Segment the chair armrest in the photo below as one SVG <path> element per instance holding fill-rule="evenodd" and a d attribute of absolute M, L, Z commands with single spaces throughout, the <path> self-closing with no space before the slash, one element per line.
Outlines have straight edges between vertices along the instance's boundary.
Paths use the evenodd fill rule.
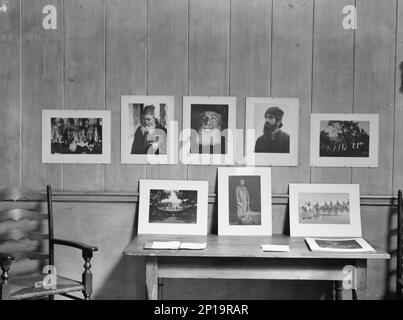
<path fill-rule="evenodd" d="M 13 260 L 15 259 L 14 256 L 11 255 L 6 253 L 0 252 L 0 261 L 3 266 L 3 262 L 9 262 L 9 263 Z"/>
<path fill-rule="evenodd" d="M 92 246 L 78 242 L 66 240 L 58 239 L 53 239 L 53 244 L 61 245 L 65 246 L 72 247 L 79 249 L 83 251 L 83 253 L 91 253 L 99 250 L 98 249 L 98 248 L 94 246 Z"/>

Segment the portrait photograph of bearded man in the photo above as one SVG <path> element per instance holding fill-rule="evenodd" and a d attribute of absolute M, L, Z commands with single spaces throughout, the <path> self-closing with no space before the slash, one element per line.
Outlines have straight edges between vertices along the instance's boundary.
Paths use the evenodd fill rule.
<path fill-rule="evenodd" d="M 246 152 L 247 158 L 246 160 L 249 165 L 265 165 L 288 166 L 296 166 L 298 153 L 298 132 L 299 110 L 299 100 L 292 98 L 247 98 L 246 127 Z"/>
<path fill-rule="evenodd" d="M 234 137 L 236 125 L 236 97 L 191 96 L 185 96 L 183 99 L 183 135 L 182 162 L 185 164 L 201 164 L 212 165 L 233 164 L 234 160 Z"/>
<path fill-rule="evenodd" d="M 168 99 L 171 97 L 133 96 L 122 96 L 122 104 L 121 135 L 122 139 L 121 152 L 122 163 L 153 163 L 156 158 L 162 163 L 166 164 L 168 160 L 169 147 L 168 142 L 168 127 L 169 119 L 172 119 L 173 99 Z M 154 160 L 150 162 L 152 157 Z"/>

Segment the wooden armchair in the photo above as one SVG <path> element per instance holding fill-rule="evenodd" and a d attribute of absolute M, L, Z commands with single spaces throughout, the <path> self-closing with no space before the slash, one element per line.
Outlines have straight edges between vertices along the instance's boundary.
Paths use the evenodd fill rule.
<path fill-rule="evenodd" d="M 396 297 L 398 300 L 402 300 L 403 278 L 402 272 L 403 264 L 403 260 L 402 256 L 403 252 L 403 234 L 402 236 L 403 230 L 403 205 L 402 190 L 398 190 L 398 212 L 397 235 L 397 258 L 396 281 Z"/>
<path fill-rule="evenodd" d="M 74 299 L 80 299 L 69 293 L 81 291 L 86 299 L 90 299 L 92 292 L 92 284 L 91 259 L 97 248 L 76 242 L 58 239 L 54 238 L 53 225 L 52 190 L 48 184 L 46 195 L 18 189 L 5 189 L 0 194 L 0 265 L 1 269 L 0 300 L 14 300 L 44 298 L 54 299 L 54 295 L 59 294 Z M 84 270 L 81 281 L 72 280 L 58 275 L 54 271 L 54 245 L 68 246 L 81 250 L 84 261 Z M 13 276 L 12 267 L 19 269 L 18 276 Z M 28 265 L 35 269 L 35 273 L 26 270 Z M 38 272 L 38 267 L 45 273 Z M 47 204 L 47 209 L 43 206 Z"/>

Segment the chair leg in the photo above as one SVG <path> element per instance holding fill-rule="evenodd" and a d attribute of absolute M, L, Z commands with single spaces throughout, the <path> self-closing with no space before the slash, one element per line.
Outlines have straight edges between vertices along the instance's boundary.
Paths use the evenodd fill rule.
<path fill-rule="evenodd" d="M 87 252 L 84 254 L 83 252 L 83 257 L 85 261 L 84 266 L 84 271 L 82 275 L 82 283 L 84 284 L 84 288 L 83 293 L 85 300 L 91 300 L 92 290 L 92 283 L 93 277 L 92 279 L 91 264 L 92 252 Z"/>
<path fill-rule="evenodd" d="M 7 264 L 6 264 L 1 267 L 2 272 L 1 276 L 0 291 L 0 296 L 1 300 L 11 300 L 11 294 L 10 287 L 8 283 L 9 276 L 8 273 L 9 269 L 9 265 Z"/>

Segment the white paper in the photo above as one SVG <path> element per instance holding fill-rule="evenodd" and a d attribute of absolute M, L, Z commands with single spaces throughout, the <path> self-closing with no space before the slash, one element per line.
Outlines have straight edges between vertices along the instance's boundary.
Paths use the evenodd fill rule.
<path fill-rule="evenodd" d="M 266 244 L 262 244 L 261 247 L 263 251 L 281 252 L 289 252 L 290 250 L 289 246 L 287 245 L 276 245 Z"/>
<path fill-rule="evenodd" d="M 168 241 L 164 242 L 154 241 L 151 246 L 151 249 L 179 249 L 180 245 L 180 241 Z"/>
<path fill-rule="evenodd" d="M 205 249 L 206 247 L 206 243 L 181 243 L 180 245 L 180 249 L 200 250 Z"/>
<path fill-rule="evenodd" d="M 353 252 L 376 252 L 374 248 L 373 248 L 362 238 L 305 238 L 306 241 L 311 251 L 336 252 L 346 252 L 344 253 Z M 324 241 L 327 242 L 323 245 L 321 245 L 320 241 Z M 352 248 L 348 248 L 351 243 L 354 245 Z M 360 248 L 354 248 L 359 244 Z"/>

